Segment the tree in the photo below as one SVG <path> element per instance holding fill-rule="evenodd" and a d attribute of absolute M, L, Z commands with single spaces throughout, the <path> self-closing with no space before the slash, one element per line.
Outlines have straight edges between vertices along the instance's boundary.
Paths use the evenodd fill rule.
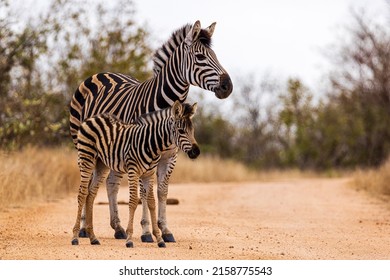
<path fill-rule="evenodd" d="M 147 59 L 151 52 L 147 44 L 148 34 L 146 30 L 136 25 L 133 20 L 134 13 L 132 1 L 118 1 L 115 6 L 79 2 L 70 0 L 53 0 L 48 11 L 41 14 L 35 14 L 25 21 L 16 22 L 12 20 L 19 17 L 15 14 L 16 7 L 12 8 L 6 0 L 0 0 L 0 74 L 0 147 L 12 149 L 22 147 L 27 144 L 40 145 L 57 145 L 64 142 L 71 143 L 69 135 L 68 114 L 69 102 L 78 84 L 93 73 L 104 71 L 116 71 L 132 75 L 140 79 L 146 78 L 150 73 Z M 101 17 L 89 18 L 91 12 Z"/>
<path fill-rule="evenodd" d="M 316 122 L 316 111 L 312 103 L 312 95 L 307 88 L 303 85 L 301 81 L 297 79 L 289 79 L 287 83 L 287 90 L 285 94 L 280 95 L 280 99 L 282 107 L 280 111 L 278 120 L 281 126 L 281 137 L 280 137 L 283 148 L 282 155 L 282 162 L 288 166 L 293 166 L 297 165 L 302 168 L 311 166 L 312 167 L 317 156 L 317 148 L 315 143 L 313 142 L 316 129 L 315 120 Z"/>
<path fill-rule="evenodd" d="M 362 14 L 354 13 L 354 26 L 349 30 L 350 40 L 342 44 L 335 55 L 338 59 L 335 66 L 335 70 L 331 75 L 332 87 L 330 97 L 330 102 L 337 105 L 342 111 L 350 115 L 343 115 L 347 119 L 352 119 L 357 125 L 341 127 L 343 130 L 339 132 L 355 138 L 354 146 L 349 146 L 350 157 L 354 158 L 353 162 L 365 165 L 378 165 L 390 154 L 390 34 L 389 24 L 381 24 L 370 21 Z"/>
<path fill-rule="evenodd" d="M 234 143 L 235 127 L 230 120 L 226 118 L 218 105 L 219 101 L 217 100 L 209 99 L 203 94 L 203 90 L 196 89 L 194 88 L 188 98 L 187 102 L 191 104 L 196 103 L 198 104 L 196 113 L 193 120 L 195 129 L 195 137 L 201 148 L 202 153 L 209 154 L 223 158 L 232 158 L 236 152 Z"/>
<path fill-rule="evenodd" d="M 148 63 L 151 59 L 151 50 L 148 43 L 148 33 L 146 29 L 137 26 L 133 19 L 135 13 L 132 2 L 126 0 L 116 1 L 112 6 L 100 3 L 95 4 L 60 0 L 55 0 L 52 5 L 46 21 L 51 27 L 51 31 L 54 38 L 52 48 L 56 75 L 57 83 L 62 85 L 61 91 L 70 98 L 80 82 L 93 74 L 106 71 L 124 73 L 141 80 L 148 78 L 151 74 Z M 61 48 L 57 49 L 58 44 Z"/>
<path fill-rule="evenodd" d="M 38 97 L 42 94 L 41 89 L 42 82 L 40 74 L 36 69 L 38 60 L 41 55 L 47 51 L 46 36 L 46 30 L 41 26 L 37 26 L 30 22 L 28 23 L 19 31 L 13 28 L 11 20 L 15 17 L 7 1 L 0 0 L 0 6 L 4 12 L 0 20 L 0 125 L 0 146 L 5 147 L 13 147 L 24 139 L 34 140 L 35 133 L 41 128 L 42 119 L 40 115 L 42 111 L 41 102 Z"/>
<path fill-rule="evenodd" d="M 233 107 L 235 118 L 233 122 L 237 128 L 236 129 L 235 144 L 237 153 L 235 157 L 255 167 L 271 167 L 277 165 L 279 161 L 278 128 L 276 127 L 275 112 L 278 107 L 275 98 L 279 89 L 279 83 L 277 82 L 268 75 L 264 75 L 259 82 L 255 82 L 253 77 L 249 77 L 246 81 L 239 85 L 236 94 L 232 97 L 234 102 Z"/>

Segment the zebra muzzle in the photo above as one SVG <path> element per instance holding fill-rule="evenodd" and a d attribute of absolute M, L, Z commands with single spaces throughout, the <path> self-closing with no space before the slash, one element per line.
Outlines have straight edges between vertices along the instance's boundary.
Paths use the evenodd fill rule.
<path fill-rule="evenodd" d="M 220 77 L 220 82 L 218 87 L 216 87 L 214 91 L 217 98 L 222 99 L 227 98 L 231 93 L 233 89 L 233 85 L 229 75 L 227 74 L 222 74 Z"/>
<path fill-rule="evenodd" d="M 197 144 L 193 144 L 191 149 L 187 152 L 188 157 L 192 159 L 193 159 L 197 158 L 200 154 L 200 150 Z"/>

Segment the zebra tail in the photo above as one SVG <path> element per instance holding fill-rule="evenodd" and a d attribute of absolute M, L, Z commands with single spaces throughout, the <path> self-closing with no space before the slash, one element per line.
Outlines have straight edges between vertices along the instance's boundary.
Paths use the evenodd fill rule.
<path fill-rule="evenodd" d="M 96 88 L 96 84 L 93 83 L 94 78 L 95 74 L 87 79 L 82 83 L 78 87 L 75 92 L 70 103 L 70 133 L 74 144 L 77 149 L 77 134 L 81 124 L 83 120 L 83 116 L 82 112 L 87 98 L 90 94 L 95 94 L 98 92 L 98 88 Z"/>

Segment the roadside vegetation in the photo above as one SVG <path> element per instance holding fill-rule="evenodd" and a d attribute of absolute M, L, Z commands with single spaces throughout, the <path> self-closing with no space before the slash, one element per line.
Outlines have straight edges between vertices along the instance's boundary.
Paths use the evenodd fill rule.
<path fill-rule="evenodd" d="M 28 206 L 32 203 L 41 202 L 45 202 L 49 200 L 61 198 L 70 193 L 76 191 L 80 180 L 78 171 L 76 153 L 67 148 L 61 148 L 41 149 L 32 147 L 28 147 L 20 151 L 0 151 L 0 208 Z"/>
<path fill-rule="evenodd" d="M 377 196 L 386 197 L 386 199 L 390 199 L 390 157 L 383 165 L 378 168 L 365 170 L 360 170 L 356 171 L 353 178 L 354 180 L 354 184 L 358 189 L 362 190 L 367 191 Z"/>

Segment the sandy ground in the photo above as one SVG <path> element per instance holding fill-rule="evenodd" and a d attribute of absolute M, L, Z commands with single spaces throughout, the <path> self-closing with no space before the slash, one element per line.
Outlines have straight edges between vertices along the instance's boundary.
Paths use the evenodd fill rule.
<path fill-rule="evenodd" d="M 390 209 L 388 204 L 365 193 L 356 191 L 348 185 L 348 179 L 301 179 L 254 183 L 177 184 L 170 186 L 169 197 L 179 198 L 179 205 L 168 205 L 168 224 L 175 236 L 177 243 L 167 243 L 167 248 L 158 248 L 156 243 L 148 244 L 140 242 L 141 229 L 139 224 L 141 207 L 137 208 L 136 216 L 134 248 L 126 248 L 124 240 L 115 240 L 109 224 L 108 205 L 95 205 L 95 232 L 101 243 L 101 246 L 91 246 L 88 239 L 81 239 L 79 246 L 71 246 L 72 229 L 76 213 L 76 197 L 71 197 L 57 201 L 26 208 L 12 209 L 0 212 L 0 259 L 183 259 L 187 260 L 202 259 L 285 259 L 289 260 L 334 259 L 390 259 Z M 127 222 L 127 205 L 120 205 L 120 216 L 124 226 Z M 107 201 L 105 188 L 101 188 L 95 202 L 103 202 Z M 120 189 L 120 201 L 128 198 L 127 188 Z"/>

